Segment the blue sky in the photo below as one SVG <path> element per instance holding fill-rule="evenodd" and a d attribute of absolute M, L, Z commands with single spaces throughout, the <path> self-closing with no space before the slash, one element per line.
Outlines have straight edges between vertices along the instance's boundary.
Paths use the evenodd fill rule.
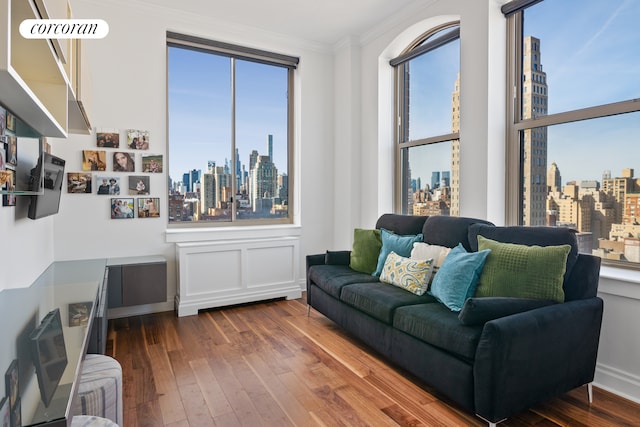
<path fill-rule="evenodd" d="M 541 39 L 541 58 L 543 69 L 547 74 L 549 101 L 549 114 L 640 97 L 640 47 L 640 31 L 630 31 L 637 28 L 640 15 L 640 0 L 590 0 L 577 3 L 559 0 L 546 0 L 528 9 L 525 13 L 524 33 Z M 548 127 L 548 165 L 555 161 L 560 169 L 563 181 L 600 179 L 604 170 L 611 170 L 612 176 L 620 176 L 622 168 L 636 168 L 636 175 L 640 175 L 640 158 L 637 154 L 640 140 L 640 112 L 626 115 Z M 412 107 L 413 139 L 447 132 L 450 128 L 450 99 L 459 65 L 458 50 L 441 55 L 439 59 L 417 64 L 411 71 L 421 77 L 412 76 L 412 83 L 429 82 L 427 95 L 436 100 L 437 110 L 422 107 L 431 104 L 426 96 L 417 100 Z M 450 170 L 450 158 L 445 150 L 434 147 L 427 150 L 412 150 L 412 178 L 422 177 L 423 182 L 429 182 L 432 170 Z M 444 61 L 438 67 L 434 67 L 434 61 Z"/>
<path fill-rule="evenodd" d="M 208 160 L 214 160 L 218 166 L 223 166 L 226 158 L 231 162 L 231 73 L 230 58 L 178 48 L 169 48 L 169 111 L 170 119 L 169 136 L 170 140 L 169 171 L 171 178 L 176 181 L 181 180 L 184 173 L 192 169 L 200 169 L 205 172 Z M 239 150 L 240 160 L 248 168 L 250 151 L 255 149 L 262 155 L 268 155 L 268 134 L 273 135 L 274 161 L 280 173 L 286 172 L 287 90 L 287 69 L 245 61 L 236 61 L 236 146 Z"/>

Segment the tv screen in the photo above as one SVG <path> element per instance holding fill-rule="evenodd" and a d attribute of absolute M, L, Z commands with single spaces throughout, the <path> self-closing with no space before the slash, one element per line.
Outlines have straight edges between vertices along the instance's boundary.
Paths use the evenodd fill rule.
<path fill-rule="evenodd" d="M 31 190 L 43 193 L 31 196 L 31 202 L 29 207 L 28 216 L 31 219 L 37 219 L 58 213 L 64 176 L 65 160 L 45 152 L 43 152 L 39 158 L 37 166 L 31 170 Z"/>
<path fill-rule="evenodd" d="M 30 334 L 32 357 L 34 364 L 42 400 L 45 406 L 48 407 L 66 367 L 67 363 L 67 355 L 62 326 L 61 318 L 59 309 L 55 309 L 48 313 L 41 322 L 39 326 Z"/>

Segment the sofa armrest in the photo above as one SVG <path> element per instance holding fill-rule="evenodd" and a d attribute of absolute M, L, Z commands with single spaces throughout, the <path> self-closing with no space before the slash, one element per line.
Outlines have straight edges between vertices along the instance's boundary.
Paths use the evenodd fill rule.
<path fill-rule="evenodd" d="M 597 297 L 551 305 L 486 322 L 479 342 L 474 363 L 475 401 L 476 413 L 489 421 L 496 422 L 541 402 L 559 395 L 584 384 L 593 381 L 603 312 L 603 301 Z"/>

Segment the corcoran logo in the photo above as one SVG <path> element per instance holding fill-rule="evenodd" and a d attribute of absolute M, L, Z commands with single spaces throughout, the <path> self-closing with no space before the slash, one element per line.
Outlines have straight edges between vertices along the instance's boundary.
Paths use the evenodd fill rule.
<path fill-rule="evenodd" d="M 109 26 L 104 20 L 98 19 L 28 19 L 21 22 L 19 29 L 20 33 L 24 38 L 33 39 L 98 39 L 106 37 L 109 31 Z"/>

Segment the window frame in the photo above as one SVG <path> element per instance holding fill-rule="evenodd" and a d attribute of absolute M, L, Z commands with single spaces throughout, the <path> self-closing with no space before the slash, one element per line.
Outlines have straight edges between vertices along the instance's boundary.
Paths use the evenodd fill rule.
<path fill-rule="evenodd" d="M 393 201 L 394 211 L 400 213 L 404 212 L 406 196 L 403 187 L 404 176 L 403 171 L 405 170 L 403 152 L 413 147 L 449 142 L 459 141 L 459 132 L 454 132 L 405 141 L 405 133 L 403 124 L 405 107 L 404 98 L 405 74 L 403 64 L 460 38 L 460 21 L 456 20 L 442 24 L 428 30 L 417 38 L 397 57 L 389 61 L 390 65 L 395 68 L 394 73 L 394 156 L 394 196 Z M 452 33 L 448 33 L 429 41 L 426 40 L 441 31 L 457 27 Z M 411 215 L 412 212 L 405 212 Z"/>
<path fill-rule="evenodd" d="M 170 221 L 167 214 L 167 227 L 173 229 L 180 229 L 214 227 L 239 227 L 273 225 L 286 225 L 295 224 L 294 207 L 297 202 L 294 198 L 295 190 L 295 133 L 294 122 L 295 112 L 294 93 L 296 70 L 299 63 L 298 57 L 232 44 L 174 32 L 167 31 L 166 35 L 167 69 L 167 172 L 170 161 L 169 150 L 170 145 L 169 126 L 170 121 L 169 102 L 169 49 L 173 47 L 192 50 L 198 52 L 222 56 L 230 58 L 231 76 L 230 88 L 231 94 L 231 118 L 230 122 L 231 130 L 230 156 L 232 165 L 236 165 L 236 95 L 235 68 L 237 60 L 247 61 L 267 65 L 281 67 L 287 69 L 287 196 L 287 216 L 274 218 L 238 219 L 235 197 L 237 193 L 237 182 L 235 168 L 231 168 L 232 173 L 231 186 L 232 200 L 231 219 L 218 221 Z M 171 187 L 168 187 L 168 198 L 167 211 L 168 213 L 171 196 Z"/>
<path fill-rule="evenodd" d="M 522 109 L 523 80 L 519 77 L 523 75 L 522 64 L 524 39 L 523 28 L 524 13 L 527 8 L 545 0 L 515 0 L 503 5 L 502 11 L 506 17 L 507 35 L 507 56 L 506 60 L 507 68 L 506 149 L 505 212 L 505 221 L 507 225 L 522 225 L 523 213 L 523 179 L 521 154 L 522 150 L 521 131 L 588 120 L 608 117 L 621 114 L 633 113 L 640 111 L 640 99 L 633 98 L 616 102 L 597 105 L 524 119 Z M 629 269 L 640 270 L 640 265 L 631 262 L 611 260 L 602 257 L 602 264 Z"/>

